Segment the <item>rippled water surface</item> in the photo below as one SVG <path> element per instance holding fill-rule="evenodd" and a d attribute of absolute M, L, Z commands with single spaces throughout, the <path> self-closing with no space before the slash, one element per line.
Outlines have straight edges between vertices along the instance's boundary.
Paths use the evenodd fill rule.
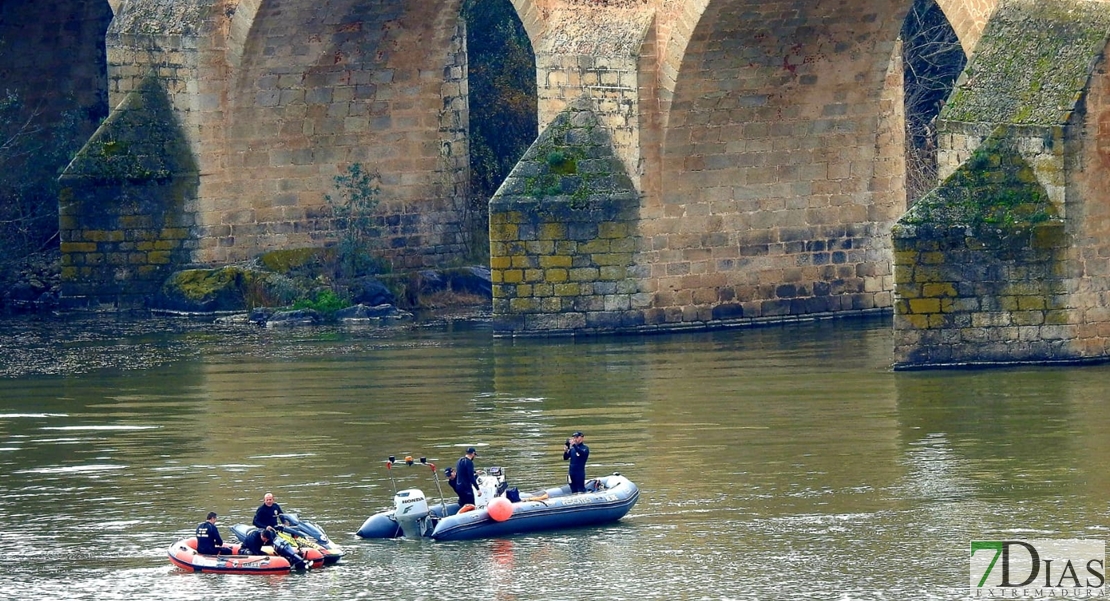
<path fill-rule="evenodd" d="M 394 329 L 306 329 L 283 331 L 176 321 L 87 319 L 63 324 L 11 318 L 0 325 L 0 542 L 8 551 L 0 576 L 0 597 L 18 599 L 454 599 L 797 599 L 951 599 L 967 597 L 969 540 L 984 538 L 1106 538 L 1110 507 L 1105 366 L 894 374 L 889 320 L 853 321 L 664 336 L 545 340 L 495 340 L 483 323 L 439 323 Z M 562 441 L 575 428 L 586 431 L 592 475 L 622 471 L 642 488 L 641 500 L 623 521 L 612 526 L 471 542 L 363 541 L 352 534 L 367 516 L 389 505 L 394 488 L 383 462 L 389 454 L 424 456 L 441 467 L 453 463 L 467 445 L 479 447 L 478 466 L 503 466 L 512 485 L 528 491 L 563 480 Z M 234 523 L 249 521 L 266 490 L 286 509 L 321 523 L 349 553 L 338 566 L 302 574 L 263 577 L 183 573 L 169 565 L 165 549 L 215 509 L 226 540 Z M 425 467 L 392 469 L 399 487 L 419 487 L 438 495 Z"/>

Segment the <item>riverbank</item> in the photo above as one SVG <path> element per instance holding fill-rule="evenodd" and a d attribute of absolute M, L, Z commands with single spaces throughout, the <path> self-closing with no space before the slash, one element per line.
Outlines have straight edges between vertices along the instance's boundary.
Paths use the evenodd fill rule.
<path fill-rule="evenodd" d="M 174 273 L 157 296 L 151 298 L 143 309 L 126 311 L 132 318 L 149 310 L 162 315 L 183 315 L 203 319 L 248 312 L 261 307 L 272 309 L 292 308 L 315 310 L 326 320 L 333 319 L 338 311 L 350 307 L 391 305 L 400 310 L 429 316 L 487 318 L 491 310 L 492 288 L 488 268 L 483 266 L 458 267 L 447 269 L 426 269 L 411 273 L 364 276 L 337 282 L 320 264 L 311 269 L 299 264 L 282 272 L 268 269 L 261 262 L 210 269 L 189 269 Z M 19 315 L 55 316 L 63 313 L 114 312 L 111 306 L 73 308 L 73 303 L 62 297 L 61 256 L 56 248 L 7 263 L 7 268 L 0 270 L 0 317 Z"/>

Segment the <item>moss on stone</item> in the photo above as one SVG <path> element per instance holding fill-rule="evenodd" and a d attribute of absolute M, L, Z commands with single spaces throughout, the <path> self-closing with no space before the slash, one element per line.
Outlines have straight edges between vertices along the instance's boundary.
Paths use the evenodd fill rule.
<path fill-rule="evenodd" d="M 524 198 L 539 200 L 557 198 L 569 202 L 572 208 L 585 209 L 598 199 L 614 195 L 625 195 L 634 190 L 631 180 L 613 149 L 611 140 L 587 101 L 578 101 L 556 116 L 524 155 L 494 198 L 495 203 L 498 199 Z"/>
<path fill-rule="evenodd" d="M 302 271 L 306 268 L 317 269 L 321 266 L 334 265 L 336 258 L 336 252 L 334 248 L 324 248 L 316 247 L 273 251 L 262 254 L 259 258 L 259 262 L 268 270 L 284 275 Z"/>
<path fill-rule="evenodd" d="M 196 164 L 188 145 L 177 128 L 168 126 L 177 122 L 168 97 L 155 73 L 151 72 L 100 127 L 76 156 L 65 172 L 63 179 L 81 179 L 108 185 L 124 183 L 166 182 L 174 178 L 198 173 Z"/>
<path fill-rule="evenodd" d="M 899 221 L 900 225 L 918 226 L 925 225 L 970 227 L 974 230 L 990 227 L 1022 227 L 1045 222 L 1057 218 L 1058 214 L 1045 189 L 1038 181 L 1032 167 L 1012 146 L 1005 138 L 1005 131 L 1000 129 L 983 143 L 967 161 L 938 187 L 921 199 Z"/>
<path fill-rule="evenodd" d="M 236 293 L 247 283 L 254 278 L 254 273 L 237 266 L 228 266 L 217 269 L 197 269 L 185 270 L 174 273 L 164 284 L 164 289 L 173 290 L 181 296 L 192 301 L 207 301 L 225 293 L 229 289 L 235 289 Z"/>
<path fill-rule="evenodd" d="M 979 44 L 941 114 L 941 120 L 971 123 L 1004 123 L 1022 125 L 1060 125 L 1066 123 L 1081 97 L 1088 79 L 1110 36 L 1110 5 L 1097 2 L 1076 2 L 1072 0 L 1010 0 L 1001 3 L 987 24 Z"/>

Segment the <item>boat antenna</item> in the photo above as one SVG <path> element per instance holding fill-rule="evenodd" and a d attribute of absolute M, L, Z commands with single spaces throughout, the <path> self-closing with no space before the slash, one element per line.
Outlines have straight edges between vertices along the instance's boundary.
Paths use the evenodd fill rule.
<path fill-rule="evenodd" d="M 428 464 L 426 457 L 420 457 L 420 463 L 423 464 L 429 465 L 433 474 L 441 500 L 441 505 L 444 517 L 447 517 L 446 509 L 446 505 L 435 464 L 433 463 Z"/>
<path fill-rule="evenodd" d="M 397 493 L 397 487 L 391 469 L 393 464 L 396 460 L 395 455 L 390 455 L 386 463 L 386 467 L 394 490 L 395 496 Z"/>

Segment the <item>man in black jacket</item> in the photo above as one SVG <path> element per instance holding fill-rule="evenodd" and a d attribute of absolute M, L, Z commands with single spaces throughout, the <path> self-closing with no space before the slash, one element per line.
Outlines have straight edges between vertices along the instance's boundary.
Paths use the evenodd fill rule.
<path fill-rule="evenodd" d="M 272 545 L 274 536 L 274 531 L 264 528 L 249 531 L 243 540 L 239 550 L 239 555 L 267 555 L 263 550 L 263 546 Z"/>
<path fill-rule="evenodd" d="M 286 541 L 279 538 L 271 528 L 254 529 L 248 533 L 242 543 L 239 553 L 241 555 L 266 555 L 262 547 L 269 544 L 277 554 L 287 559 L 295 570 L 302 570 L 307 567 L 307 563 L 299 554 L 303 552 Z"/>
<path fill-rule="evenodd" d="M 455 470 L 456 476 L 455 489 L 458 494 L 458 500 L 461 507 L 467 504 L 473 505 L 475 502 L 473 487 L 477 487 L 475 468 L 473 463 L 473 459 L 476 455 L 476 451 L 474 447 L 469 447 L 466 451 L 465 455 L 458 460 Z"/>
<path fill-rule="evenodd" d="M 584 434 L 580 431 L 576 431 L 565 443 L 565 449 L 563 455 L 563 460 L 569 460 L 568 477 L 571 493 L 586 493 L 585 482 L 585 468 L 589 453 L 589 448 L 584 442 Z"/>
<path fill-rule="evenodd" d="M 276 527 L 279 523 L 279 517 L 283 512 L 280 506 L 275 502 L 272 493 L 267 492 L 264 496 L 264 500 L 263 504 L 259 506 L 252 522 L 253 526 L 257 528 Z"/>
<path fill-rule="evenodd" d="M 218 529 L 215 524 L 217 519 L 217 512 L 208 512 L 206 521 L 199 524 L 196 529 L 197 547 L 197 552 L 206 555 L 228 555 L 232 554 L 232 549 L 223 545 L 223 541 Z"/>
<path fill-rule="evenodd" d="M 453 467 L 447 467 L 444 472 L 447 479 L 447 482 L 451 489 L 458 495 L 457 481 L 457 477 Z"/>

